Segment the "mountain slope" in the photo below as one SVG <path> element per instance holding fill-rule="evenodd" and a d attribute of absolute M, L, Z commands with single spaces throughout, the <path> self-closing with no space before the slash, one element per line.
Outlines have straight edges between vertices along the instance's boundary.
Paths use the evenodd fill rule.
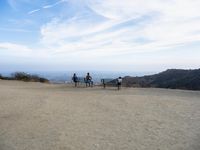
<path fill-rule="evenodd" d="M 170 69 L 169 69 L 165 71 L 154 75 L 139 77 L 124 77 L 123 82 L 124 86 L 135 87 L 155 87 L 162 88 L 181 89 L 196 90 L 200 90 L 200 69 L 192 70 L 171 69 Z"/>

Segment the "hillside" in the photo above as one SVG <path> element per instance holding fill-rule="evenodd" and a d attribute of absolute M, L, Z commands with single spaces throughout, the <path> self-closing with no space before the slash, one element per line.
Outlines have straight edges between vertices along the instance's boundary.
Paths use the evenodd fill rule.
<path fill-rule="evenodd" d="M 170 69 L 169 69 L 165 71 L 154 75 L 145 76 L 141 77 L 128 77 L 128 76 L 123 78 L 123 84 L 124 86 L 133 87 L 153 87 L 162 88 L 179 89 L 196 90 L 200 90 L 200 69 L 192 70 L 171 69 Z"/>

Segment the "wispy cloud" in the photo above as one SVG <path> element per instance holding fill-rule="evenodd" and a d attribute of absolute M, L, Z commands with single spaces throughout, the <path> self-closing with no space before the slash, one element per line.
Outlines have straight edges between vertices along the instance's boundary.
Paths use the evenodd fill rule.
<path fill-rule="evenodd" d="M 28 14 L 32 14 L 37 12 L 41 10 L 42 9 L 34 9 L 36 10 L 29 11 Z"/>
<path fill-rule="evenodd" d="M 11 7 L 15 9 L 16 9 L 16 4 L 17 6 L 16 0 L 7 0 L 7 1 L 10 6 Z"/>
<path fill-rule="evenodd" d="M 54 7 L 59 4 L 64 3 L 62 2 L 66 2 L 69 0 L 61 0 L 57 2 L 52 4 L 46 5 L 38 9 L 32 10 L 28 12 L 29 15 L 37 12 L 42 10 L 43 9 L 48 9 Z"/>
<path fill-rule="evenodd" d="M 44 9 L 51 8 L 61 3 L 66 2 L 69 0 L 61 0 L 53 4 L 43 6 Z"/>
<path fill-rule="evenodd" d="M 25 4 L 32 3 L 32 0 L 6 0 L 7 2 L 10 6 L 11 7 L 16 10 L 17 10 L 20 5 Z"/>
<path fill-rule="evenodd" d="M 81 12 L 76 16 L 67 20 L 55 19 L 45 25 L 41 29 L 42 39 L 44 43 L 51 44 L 56 44 L 61 47 L 60 51 L 67 52 L 67 48 L 74 51 L 83 51 L 92 48 L 95 53 L 98 52 L 104 54 L 110 54 L 118 52 L 131 53 L 158 50 L 162 50 L 166 48 L 172 48 L 180 45 L 181 44 L 186 44 L 192 42 L 199 41 L 200 34 L 196 34 L 200 29 L 200 20 L 198 19 L 200 13 L 198 7 L 200 3 L 197 1 L 184 0 L 184 2 L 174 1 L 166 1 L 156 0 L 149 2 L 142 0 L 130 1 L 132 0 L 124 0 L 123 2 L 119 0 L 104 0 L 100 1 L 87 1 L 87 6 L 92 9 L 87 16 L 80 16 Z M 111 19 L 96 23 L 89 21 L 91 16 L 94 17 L 94 14 L 104 16 Z M 132 22 L 125 23 L 127 18 L 133 18 Z M 138 39 L 146 39 L 145 42 L 138 42 Z M 77 39 L 72 42 L 68 42 L 73 39 Z M 81 1 L 83 6 L 86 2 Z M 103 45 L 99 45 L 99 43 L 104 43 Z M 102 53 L 102 51 L 106 51 L 106 53 Z M 119 28 L 115 29 L 116 25 Z M 143 19 L 137 19 L 139 18 L 145 18 Z"/>
<path fill-rule="evenodd" d="M 149 54 L 166 52 L 168 50 L 172 51 L 178 48 L 181 52 L 183 46 L 190 45 L 197 42 L 200 46 L 200 0 L 165 0 L 153 0 L 151 1 L 141 0 L 61 0 L 54 3 L 46 5 L 42 5 L 36 9 L 28 12 L 29 15 L 33 14 L 42 10 L 47 9 L 51 10 L 51 18 L 40 24 L 40 36 L 38 40 L 39 42 L 35 44 L 35 51 L 41 56 L 51 58 L 56 61 L 61 61 L 65 62 L 67 60 L 72 62 L 79 57 L 79 60 L 92 60 L 99 63 L 103 60 L 110 63 L 113 61 L 117 64 L 121 64 L 121 59 L 125 65 L 131 62 L 137 63 L 132 58 L 136 55 L 147 53 Z M 145 62 L 148 64 L 145 59 L 137 61 L 140 63 Z M 173 62 L 178 62 L 178 57 L 177 55 Z M 58 5 L 65 2 L 66 2 L 66 5 Z M 160 60 L 154 63 L 161 64 Z M 185 53 L 185 59 L 187 56 Z M 169 60 L 165 62 L 170 62 Z"/>

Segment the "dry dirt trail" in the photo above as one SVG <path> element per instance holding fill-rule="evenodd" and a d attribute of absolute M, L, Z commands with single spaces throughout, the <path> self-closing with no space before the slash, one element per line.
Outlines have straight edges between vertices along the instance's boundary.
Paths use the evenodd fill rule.
<path fill-rule="evenodd" d="M 34 83 L 29 83 L 14 81 L 0 81 L 0 150 L 200 150 L 200 92 L 179 90 L 132 88 L 123 88 L 120 92 L 113 88 L 109 88 L 105 90 L 100 87 L 88 88 L 77 88 L 67 85 L 62 85 Z"/>

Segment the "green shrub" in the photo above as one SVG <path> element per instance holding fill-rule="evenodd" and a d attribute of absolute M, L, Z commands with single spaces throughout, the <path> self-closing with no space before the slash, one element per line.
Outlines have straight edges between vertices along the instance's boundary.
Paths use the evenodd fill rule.
<path fill-rule="evenodd" d="M 48 83 L 49 81 L 50 80 L 37 76 L 39 75 L 32 75 L 22 72 L 16 72 L 12 74 L 12 78 L 15 80 L 17 80 L 29 82 L 29 81 L 33 82 L 37 82 Z"/>

